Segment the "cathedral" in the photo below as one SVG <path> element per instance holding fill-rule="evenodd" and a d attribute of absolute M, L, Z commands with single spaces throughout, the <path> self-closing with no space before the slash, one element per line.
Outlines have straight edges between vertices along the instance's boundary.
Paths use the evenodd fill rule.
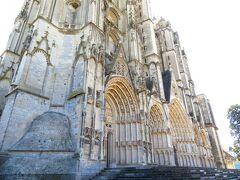
<path fill-rule="evenodd" d="M 13 177 L 20 174 L 30 177 L 37 175 L 60 175 L 68 179 L 85 178 L 92 176 L 107 167 L 134 167 L 151 165 L 220 168 L 225 168 L 224 159 L 210 102 L 205 95 L 196 95 L 195 90 L 195 84 L 191 77 L 187 56 L 180 43 L 178 33 L 171 28 L 171 24 L 163 18 L 159 20 L 152 20 L 150 0 L 25 0 L 22 8 L 15 21 L 6 49 L 0 57 L 0 175 L 7 177 Z"/>

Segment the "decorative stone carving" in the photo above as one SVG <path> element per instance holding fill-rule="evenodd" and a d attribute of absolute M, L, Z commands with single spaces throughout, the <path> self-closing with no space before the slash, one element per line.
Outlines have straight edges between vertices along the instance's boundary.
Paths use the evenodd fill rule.
<path fill-rule="evenodd" d="M 103 62 L 104 58 L 104 46 L 102 45 L 99 46 L 99 51 L 97 52 L 99 52 L 98 56 L 98 60 L 101 62 Z"/>
<path fill-rule="evenodd" d="M 28 2 L 27 0 L 23 8 L 17 17 L 16 21 L 19 20 L 26 20 L 27 18 L 29 8 L 30 2 L 32 0 L 28 0 Z"/>
<path fill-rule="evenodd" d="M 102 101 L 98 99 L 96 102 L 96 107 L 101 108 L 102 106 Z"/>
<path fill-rule="evenodd" d="M 32 41 L 33 33 L 33 26 L 30 26 L 28 33 L 28 34 L 24 43 L 23 42 L 24 47 L 23 48 L 24 50 L 28 50 Z"/>
<path fill-rule="evenodd" d="M 86 127 L 85 126 L 84 134 L 85 138 L 86 138 L 90 140 L 92 137 L 92 128 Z"/>
<path fill-rule="evenodd" d="M 95 130 L 95 138 L 97 141 L 101 141 L 102 133 L 101 131 L 97 130 Z"/>
<path fill-rule="evenodd" d="M 93 97 L 93 89 L 89 87 L 88 88 L 88 93 L 87 100 L 88 104 L 92 104 L 94 100 Z"/>
<path fill-rule="evenodd" d="M 66 0 L 66 4 L 71 6 L 75 9 L 76 9 L 81 5 L 81 1 L 79 0 Z"/>
<path fill-rule="evenodd" d="M 146 84 L 146 79 L 144 73 L 141 73 L 136 82 L 136 86 L 138 90 L 138 94 L 139 93 L 146 90 L 147 89 Z"/>
<path fill-rule="evenodd" d="M 0 57 L 0 80 L 4 79 L 5 78 L 6 78 L 8 72 L 9 72 L 14 69 L 14 66 L 19 63 L 19 57 L 14 54 L 10 52 L 6 52 L 1 56 Z"/>
<path fill-rule="evenodd" d="M 171 25 L 170 22 L 165 20 L 165 19 L 161 17 L 161 18 L 157 24 L 158 27 L 160 28 L 164 28 L 169 27 L 170 29 Z"/>
<path fill-rule="evenodd" d="M 135 5 L 135 2 L 133 1 L 128 1 L 128 5 L 130 5 L 131 6 L 130 11 L 128 17 L 129 15 L 129 28 L 132 29 L 136 29 L 137 25 L 136 27 L 136 19 L 135 21 L 136 14 L 134 8 L 135 7 L 131 5 Z"/>
<path fill-rule="evenodd" d="M 98 49 L 96 45 L 97 44 L 92 44 L 91 51 L 90 49 L 91 55 L 91 56 L 97 58 L 98 53 Z"/>
<path fill-rule="evenodd" d="M 113 54 L 111 54 L 105 53 L 105 64 L 104 62 L 105 66 L 105 76 L 109 75 L 114 72 L 112 70 L 112 69 L 114 61 L 114 59 Z"/>

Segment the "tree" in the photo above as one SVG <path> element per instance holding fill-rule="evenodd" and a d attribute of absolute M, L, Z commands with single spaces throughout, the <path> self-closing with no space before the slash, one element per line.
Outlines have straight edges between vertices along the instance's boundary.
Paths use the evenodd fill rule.
<path fill-rule="evenodd" d="M 236 104 L 237 105 L 233 105 L 229 108 L 228 112 L 227 117 L 230 121 L 230 124 L 231 134 L 235 139 L 232 150 L 233 150 L 233 152 L 237 154 L 238 159 L 240 160 L 240 105 Z"/>

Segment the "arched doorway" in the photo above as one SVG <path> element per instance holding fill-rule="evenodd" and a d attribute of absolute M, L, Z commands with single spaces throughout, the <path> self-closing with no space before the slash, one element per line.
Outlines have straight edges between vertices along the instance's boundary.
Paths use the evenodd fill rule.
<path fill-rule="evenodd" d="M 153 105 L 150 110 L 149 132 L 150 139 L 152 144 L 153 152 L 153 162 L 157 164 L 164 165 L 168 162 L 169 157 L 166 157 L 168 154 L 169 153 L 164 151 L 168 151 L 168 147 L 166 127 L 163 117 L 163 113 L 162 109 L 160 105 Z"/>
<path fill-rule="evenodd" d="M 140 154 L 142 153 L 141 143 L 139 143 L 142 138 L 141 131 L 142 133 L 142 124 L 140 120 L 139 112 L 135 95 L 133 89 L 129 83 L 125 78 L 121 77 L 114 77 L 107 82 L 105 97 L 106 102 L 105 121 L 105 139 L 107 143 L 105 150 L 105 156 L 108 163 L 110 167 L 118 166 L 131 165 L 138 164 L 142 162 Z M 112 147 L 109 149 L 110 145 Z M 111 131 L 111 134 L 108 132 Z"/>
<path fill-rule="evenodd" d="M 162 104 L 155 102 L 151 107 L 149 111 L 149 115 L 148 122 L 146 128 L 146 139 L 151 145 L 151 149 L 145 155 L 149 163 L 157 164 L 161 165 L 168 166 L 168 165 L 173 166 L 175 165 L 174 154 L 174 149 L 172 145 L 170 126 L 170 124 L 168 120 L 167 119 L 165 111 L 162 105 Z"/>
<path fill-rule="evenodd" d="M 172 126 L 173 146 L 176 148 L 175 153 L 177 157 L 177 162 L 175 163 L 180 165 L 178 166 L 194 166 L 194 163 L 191 163 L 197 160 L 196 159 L 192 159 L 198 154 L 195 151 L 196 143 L 195 143 L 193 127 L 192 123 L 190 119 L 187 115 L 180 102 L 176 99 L 171 102 L 169 111 L 171 126 Z"/>

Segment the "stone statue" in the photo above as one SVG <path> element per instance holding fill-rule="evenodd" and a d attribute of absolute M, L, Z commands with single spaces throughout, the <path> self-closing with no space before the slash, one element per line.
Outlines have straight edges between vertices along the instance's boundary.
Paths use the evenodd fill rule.
<path fill-rule="evenodd" d="M 22 44 L 24 45 L 23 49 L 25 50 L 29 49 L 30 45 L 32 41 L 33 31 L 33 26 L 31 26 L 28 32 L 28 34 L 26 38 L 24 43 Z"/>
<path fill-rule="evenodd" d="M 92 44 L 91 51 L 90 49 L 91 55 L 91 56 L 96 57 L 97 57 L 98 53 L 98 48 L 97 50 L 96 44 Z"/>

